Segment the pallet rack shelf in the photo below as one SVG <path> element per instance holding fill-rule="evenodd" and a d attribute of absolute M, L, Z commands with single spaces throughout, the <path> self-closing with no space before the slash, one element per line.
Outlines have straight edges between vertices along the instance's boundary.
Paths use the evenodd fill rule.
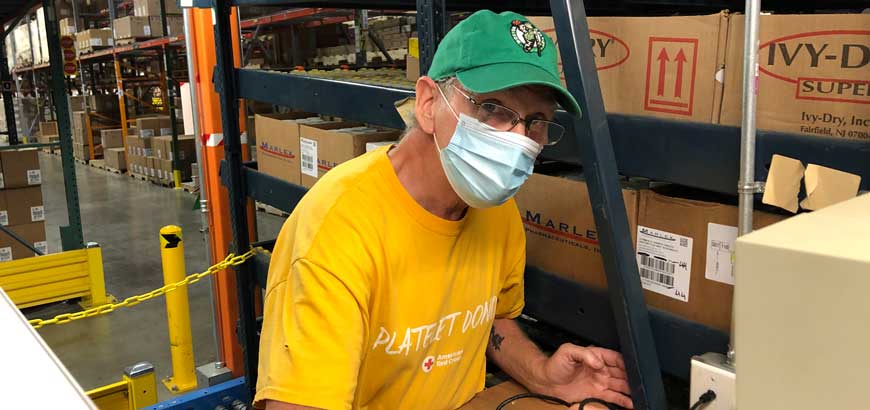
<path fill-rule="evenodd" d="M 737 127 L 675 121 L 649 117 L 605 113 L 589 43 L 586 13 L 641 14 L 682 11 L 688 13 L 715 12 L 725 8 L 740 9 L 742 1 L 625 1 L 611 6 L 609 2 L 576 0 L 481 2 L 460 2 L 445 4 L 445 0 L 303 1 L 274 0 L 194 1 L 196 7 L 214 7 L 217 61 L 214 82 L 220 96 L 225 155 L 221 177 L 229 192 L 234 251 L 249 247 L 247 220 L 244 216 L 246 201 L 251 198 L 290 213 L 306 190 L 257 172 L 255 165 L 242 163 L 238 118 L 239 99 L 249 99 L 396 128 L 404 127 L 392 103 L 413 94 L 411 90 L 353 83 L 267 71 L 234 68 L 229 19 L 232 6 L 313 6 L 344 8 L 417 10 L 422 74 L 427 69 L 439 39 L 446 31 L 446 10 L 469 11 L 482 8 L 507 9 L 531 15 L 552 14 L 559 39 L 572 39 L 559 44 L 568 86 L 585 110 L 581 120 L 560 113 L 558 119 L 573 137 L 544 152 L 545 157 L 585 165 L 609 286 L 608 292 L 598 292 L 530 266 L 526 269 L 526 314 L 582 336 L 598 344 L 623 350 L 636 408 L 666 409 L 661 370 L 687 380 L 691 356 L 710 351 L 726 352 L 728 337 L 725 333 L 645 306 L 625 213 L 617 183 L 618 173 L 679 184 L 727 194 L 737 194 L 741 130 Z M 758 131 L 755 179 L 766 180 L 766 164 L 773 152 L 863 175 L 862 189 L 870 189 L 870 143 L 772 132 Z M 255 279 L 264 280 L 267 263 L 259 261 L 237 267 L 236 276 L 239 291 L 240 335 L 249 387 L 256 378 L 257 346 L 253 300 Z M 809 7 L 782 1 L 765 4 L 780 11 L 796 11 Z M 845 1 L 825 7 L 856 7 L 858 3 Z"/>

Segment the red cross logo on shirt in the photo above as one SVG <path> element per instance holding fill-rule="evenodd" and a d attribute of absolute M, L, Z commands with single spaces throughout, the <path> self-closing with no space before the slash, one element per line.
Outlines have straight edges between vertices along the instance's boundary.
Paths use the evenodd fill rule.
<path fill-rule="evenodd" d="M 435 363 L 434 356 L 429 356 L 424 359 L 424 360 L 422 364 L 422 368 L 425 373 L 427 373 L 431 371 L 434 366 Z"/>

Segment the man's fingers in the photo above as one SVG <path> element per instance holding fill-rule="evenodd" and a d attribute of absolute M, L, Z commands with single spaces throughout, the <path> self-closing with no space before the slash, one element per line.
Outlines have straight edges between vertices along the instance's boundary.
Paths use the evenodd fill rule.
<path fill-rule="evenodd" d="M 631 400 L 628 396 L 622 394 L 611 390 L 607 390 L 597 394 L 596 393 L 596 397 L 606 401 L 620 406 L 629 409 L 633 409 L 633 404 Z"/>
<path fill-rule="evenodd" d="M 607 383 L 610 390 L 616 391 L 624 394 L 629 395 L 631 391 L 628 383 L 625 379 L 610 378 Z"/>
<path fill-rule="evenodd" d="M 607 365 L 617 367 L 621 369 L 625 369 L 625 364 L 621 354 L 618 352 L 608 349 L 595 347 L 589 349 L 594 351 L 604 360 Z"/>
<path fill-rule="evenodd" d="M 617 367 L 615 367 L 607 366 L 607 372 L 608 370 L 610 376 L 614 378 L 625 380 L 627 380 L 627 375 L 626 371 Z"/>
<path fill-rule="evenodd" d="M 566 343 L 558 349 L 566 354 L 568 358 L 574 362 L 579 364 L 581 363 L 594 369 L 601 369 L 606 365 L 603 361 L 593 350 Z"/>

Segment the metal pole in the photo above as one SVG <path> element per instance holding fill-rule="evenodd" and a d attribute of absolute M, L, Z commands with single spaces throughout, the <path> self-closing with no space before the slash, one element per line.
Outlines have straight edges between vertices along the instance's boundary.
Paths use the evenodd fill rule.
<path fill-rule="evenodd" d="M 216 65 L 214 73 L 214 81 L 220 93 L 220 107 L 224 140 L 224 152 L 229 171 L 227 188 L 229 199 L 230 221 L 233 239 L 231 249 L 236 255 L 245 252 L 250 248 L 247 208 L 248 203 L 246 182 L 242 174 L 243 161 L 239 119 L 240 109 L 237 76 L 235 67 L 230 18 L 232 13 L 229 1 L 215 0 L 213 9 L 216 52 Z M 256 332 L 256 314 L 254 308 L 255 283 L 250 262 L 246 262 L 236 267 L 236 284 L 238 296 L 239 318 L 238 337 L 241 345 L 246 386 L 253 395 L 257 377 L 258 349 L 258 340 Z"/>
<path fill-rule="evenodd" d="M 175 83 L 172 78 L 172 61 L 174 54 L 169 46 L 164 45 L 162 53 L 165 73 L 165 86 L 166 92 L 164 96 L 165 101 L 164 105 L 169 111 L 172 141 L 172 164 L 174 185 L 175 189 L 182 189 L 181 182 L 181 163 L 179 158 L 178 145 L 178 132 L 176 122 L 176 116 L 174 102 L 174 97 L 178 95 Z M 160 11 L 163 36 L 169 37 L 165 6 L 165 0 L 160 0 Z"/>
<path fill-rule="evenodd" d="M 17 145 L 19 142 L 17 129 L 15 121 L 15 111 L 13 94 L 11 90 L 3 91 L 2 96 L 4 103 L 4 107 L 8 136 L 8 143 L 11 145 Z M 7 60 L 7 51 L 5 45 L 5 41 L 0 40 L 0 80 L 11 83 L 12 80 L 11 69 Z M 0 31 L 3 31 L 2 39 L 5 39 L 7 34 L 0 25 Z M 14 43 L 14 39 L 9 43 Z"/>
<path fill-rule="evenodd" d="M 425 76 L 430 66 L 438 45 L 447 31 L 447 24 L 446 0 L 416 0 L 417 12 L 417 24 L 419 36 L 420 74 Z"/>
<path fill-rule="evenodd" d="M 590 197 L 591 206 L 599 235 L 599 240 L 608 286 L 608 292 L 619 341 L 619 347 L 624 357 L 634 407 L 638 409 L 665 410 L 667 405 L 658 356 L 640 279 L 635 251 L 622 194 L 610 132 L 592 50 L 583 0 L 550 0 L 554 21 L 568 89 L 578 101 L 583 110 L 582 117 L 574 117 L 575 138 L 579 144 Z M 421 67 L 423 54 L 421 48 Z"/>
<path fill-rule="evenodd" d="M 355 14 L 355 23 L 354 27 L 355 39 L 355 51 L 356 55 L 355 64 L 358 67 L 362 67 L 366 65 L 367 60 L 368 26 L 368 11 L 364 9 L 360 10 L 357 10 Z"/>
<path fill-rule="evenodd" d="M 740 160 L 740 181 L 738 181 L 739 207 L 738 234 L 743 235 L 751 232 L 753 228 L 753 210 L 754 194 L 760 191 L 755 179 L 756 110 L 757 94 L 758 55 L 760 7 L 760 0 L 746 0 L 744 36 L 743 92 L 742 109 L 741 137 Z M 727 356 L 729 364 L 736 365 L 736 350 L 734 345 L 736 328 L 734 316 L 732 312 L 731 329 L 731 337 Z"/>
<path fill-rule="evenodd" d="M 176 288 L 165 295 L 172 367 L 173 374 L 163 380 L 164 385 L 173 393 L 180 393 L 195 389 L 197 385 L 195 370 L 187 285 Z M 182 231 L 180 227 L 173 225 L 161 227 L 159 238 L 164 280 L 164 285 L 180 282 L 185 278 L 186 274 L 184 259 L 184 249 Z"/>
<path fill-rule="evenodd" d="M 46 22 L 46 29 L 49 52 L 52 87 L 51 91 L 54 95 L 55 110 L 57 119 L 61 148 L 61 155 L 68 214 L 69 226 L 62 226 L 60 230 L 63 250 L 81 249 L 85 247 L 82 230 L 74 160 L 72 150 L 69 109 L 64 80 L 63 67 L 63 62 L 54 3 L 54 0 L 43 0 Z"/>
<path fill-rule="evenodd" d="M 188 9 L 183 9 L 183 17 L 185 44 L 191 106 L 191 117 L 194 130 L 196 158 L 198 166 L 198 178 L 200 202 L 201 230 L 205 243 L 209 243 L 208 214 L 208 203 L 205 190 L 202 145 L 199 117 L 199 110 L 197 96 L 197 86 L 194 55 L 194 49 L 195 45 L 192 36 L 190 13 Z M 211 316 L 213 341 L 216 353 L 219 357 L 221 348 L 216 315 L 216 311 L 212 308 Z M 215 307 L 214 284 L 213 276 L 208 276 L 209 300 L 211 305 Z M 211 251 L 210 246 L 206 246 L 206 261 L 211 261 Z M 217 365 L 223 368 L 223 363 L 218 358 Z"/>
<path fill-rule="evenodd" d="M 25 19 L 27 26 L 28 41 L 30 49 L 31 63 L 31 84 L 34 95 L 36 108 L 36 113 L 25 133 L 25 138 L 30 138 L 33 133 L 34 127 L 40 117 L 40 94 L 37 86 L 36 71 L 33 67 L 35 67 L 36 63 L 31 26 L 31 17 L 29 13 Z M 36 18 L 36 19 L 38 23 L 38 18 Z"/>

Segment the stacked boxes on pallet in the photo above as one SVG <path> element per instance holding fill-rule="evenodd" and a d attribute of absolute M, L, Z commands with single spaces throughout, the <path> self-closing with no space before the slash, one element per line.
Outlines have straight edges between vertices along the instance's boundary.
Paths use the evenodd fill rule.
<path fill-rule="evenodd" d="M 162 182 L 169 182 L 173 181 L 173 157 L 172 135 L 163 135 L 165 136 L 155 137 L 152 142 L 152 151 L 155 156 L 154 165 L 158 180 Z M 195 138 L 191 135 L 178 135 L 178 158 L 182 181 L 189 181 L 191 178 L 191 167 L 196 158 L 195 149 Z"/>
<path fill-rule="evenodd" d="M 128 168 L 133 174 L 144 177 L 160 182 L 168 182 L 172 180 L 171 155 L 172 150 L 171 141 L 172 128 L 169 116 L 142 117 L 136 120 L 138 135 L 128 137 L 127 156 L 129 162 Z M 195 160 L 195 148 L 193 136 L 179 135 L 179 157 L 183 162 L 181 171 L 183 180 L 190 180 L 190 166 Z M 183 125 L 177 124 L 177 129 L 183 129 Z M 168 160 L 168 167 L 163 163 Z"/>
<path fill-rule="evenodd" d="M 141 36 L 142 37 L 155 37 L 174 36 L 183 34 L 183 19 L 181 15 L 182 10 L 178 6 L 177 2 L 171 1 L 165 1 L 165 9 L 167 24 L 167 33 L 163 33 L 160 5 L 160 0 L 133 0 L 133 18 L 138 20 L 138 24 L 142 31 L 140 33 L 144 34 L 146 25 L 150 34 Z M 116 38 L 122 38 L 141 37 L 135 35 L 124 37 L 119 36 L 116 31 Z"/>
<path fill-rule="evenodd" d="M 118 99 L 115 95 L 92 95 L 88 96 L 70 96 L 70 107 L 72 111 L 72 135 L 74 158 L 85 161 L 102 158 L 103 154 L 103 148 L 101 130 L 109 127 L 110 119 L 117 118 L 119 114 Z M 87 133 L 87 125 L 88 119 L 87 108 L 93 113 L 90 117 L 91 129 L 90 139 Z M 93 145 L 93 157 L 91 153 L 91 141 Z"/>
<path fill-rule="evenodd" d="M 47 247 L 45 229 L 45 214 L 41 186 L 42 178 L 37 150 L 33 149 L 4 151 L 0 152 L 0 206 L 0 224 L 18 235 L 43 253 L 47 253 Z M 0 261 L 16 260 L 36 255 L 32 251 L 5 233 L 0 231 Z"/>
<path fill-rule="evenodd" d="M 38 143 L 50 143 L 59 141 L 59 135 L 56 121 L 50 121 L 48 122 L 40 122 L 40 134 L 38 138 Z M 43 150 L 45 152 L 53 152 L 59 149 L 56 147 L 44 147 Z"/>

